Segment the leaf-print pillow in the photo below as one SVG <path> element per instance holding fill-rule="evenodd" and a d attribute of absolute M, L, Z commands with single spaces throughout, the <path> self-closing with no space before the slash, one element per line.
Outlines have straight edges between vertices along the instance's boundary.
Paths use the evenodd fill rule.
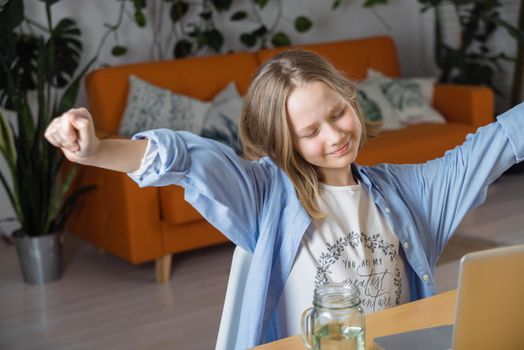
<path fill-rule="evenodd" d="M 357 83 L 357 101 L 361 111 L 366 119 L 373 121 L 381 121 L 382 125 L 381 130 L 393 130 L 401 128 L 403 126 L 396 112 L 381 91 L 377 82 L 372 80 L 367 79 Z"/>
<path fill-rule="evenodd" d="M 202 128 L 201 136 L 213 139 L 223 143 L 231 147 L 237 154 L 241 154 L 241 146 L 239 140 L 239 124 L 242 105 L 242 99 L 237 90 L 234 82 L 230 82 L 225 89 L 215 96 L 210 107 L 206 113 Z"/>
<path fill-rule="evenodd" d="M 127 103 L 118 131 L 119 134 L 129 137 L 140 131 L 163 128 L 188 131 L 196 134 L 200 134 L 202 130 L 202 126 L 205 115 L 211 104 L 184 95 L 173 93 L 172 91 L 155 86 L 133 75 L 128 78 L 130 84 Z"/>
<path fill-rule="evenodd" d="M 438 123 L 446 123 L 445 118 L 436 110 L 431 106 L 433 94 L 435 79 L 431 78 L 389 78 L 376 71 L 370 69 L 368 72 L 369 79 L 377 83 L 382 93 L 387 99 L 403 124 Z"/>

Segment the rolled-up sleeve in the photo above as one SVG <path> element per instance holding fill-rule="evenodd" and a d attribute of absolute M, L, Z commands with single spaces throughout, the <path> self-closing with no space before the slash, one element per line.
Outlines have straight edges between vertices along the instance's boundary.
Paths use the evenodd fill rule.
<path fill-rule="evenodd" d="M 190 162 L 186 146 L 182 139 L 177 133 L 167 129 L 158 129 L 134 134 L 133 140 L 142 139 L 149 139 L 148 146 L 141 162 L 141 166 L 137 171 L 128 174 L 140 187 L 151 186 L 165 186 L 179 183 L 185 174 L 189 169 Z"/>
<path fill-rule="evenodd" d="M 145 153 L 139 167 L 140 168 L 135 171 L 127 174 L 136 182 L 139 182 L 141 177 L 149 170 L 150 170 L 153 163 L 158 153 L 158 148 L 156 144 L 152 142 L 148 142 Z"/>
<path fill-rule="evenodd" d="M 148 139 L 149 143 L 140 170 L 127 174 L 140 186 L 157 186 L 178 185 L 184 188 L 185 200 L 198 210 L 203 217 L 236 244 L 248 250 L 253 250 L 257 237 L 259 212 L 269 187 L 271 171 L 260 162 L 248 161 L 239 157 L 232 149 L 216 141 L 201 137 L 188 132 L 159 129 L 135 134 L 132 139 Z"/>

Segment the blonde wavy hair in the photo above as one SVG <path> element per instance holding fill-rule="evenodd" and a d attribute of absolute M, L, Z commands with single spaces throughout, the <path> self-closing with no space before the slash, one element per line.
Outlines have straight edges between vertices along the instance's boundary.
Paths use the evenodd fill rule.
<path fill-rule="evenodd" d="M 240 140 L 243 146 L 243 154 L 246 159 L 256 160 L 267 155 L 282 169 L 288 174 L 295 188 L 298 198 L 311 217 L 315 219 L 323 219 L 326 215 L 321 212 L 318 202 L 319 194 L 319 177 L 316 167 L 304 160 L 297 150 L 295 149 L 286 111 L 286 101 L 294 89 L 307 83 L 317 81 L 323 82 L 337 93 L 353 107 L 363 127 L 359 149 L 363 146 L 367 138 L 375 135 L 381 123 L 366 121 L 358 107 L 354 83 L 347 78 L 328 61 L 317 54 L 303 50 L 287 50 L 264 63 L 257 71 L 244 98 L 240 123 Z"/>

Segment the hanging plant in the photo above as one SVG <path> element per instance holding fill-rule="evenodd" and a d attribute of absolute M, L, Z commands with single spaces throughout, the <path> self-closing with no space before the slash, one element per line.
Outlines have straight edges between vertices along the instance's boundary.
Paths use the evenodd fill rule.
<path fill-rule="evenodd" d="M 276 7 L 277 15 L 271 24 L 266 23 L 262 16 L 261 11 L 271 2 L 267 0 L 249 0 L 251 13 L 244 10 L 235 12 L 231 17 L 231 21 L 250 21 L 256 24 L 255 28 L 249 32 L 241 33 L 239 37 L 241 43 L 248 48 L 253 48 L 262 49 L 271 46 L 276 47 L 292 45 L 288 34 L 282 31 L 277 31 L 281 21 L 288 18 L 283 16 L 281 0 L 276 0 L 272 1 Z M 292 21 L 295 30 L 300 33 L 304 33 L 310 30 L 313 25 L 312 20 L 305 16 L 298 16 Z"/>
<path fill-rule="evenodd" d="M 503 3 L 491 0 L 418 0 L 422 13 L 433 9 L 435 16 L 435 61 L 440 71 L 439 76 L 439 82 L 446 83 L 484 85 L 489 87 L 499 94 L 503 94 L 494 82 L 495 73 L 502 70 L 502 62 L 507 61 L 515 62 L 514 58 L 510 57 L 505 53 L 493 48 L 490 43 L 495 32 L 502 29 L 521 45 L 524 44 L 524 32 L 503 19 L 500 14 Z M 452 47 L 444 43 L 443 36 L 442 19 L 439 11 L 445 5 L 452 6 L 458 19 L 460 40 L 457 47 Z M 387 4 L 389 0 L 365 0 L 365 6 L 373 6 L 379 4 Z M 333 7 L 338 7 L 342 1 L 334 1 Z"/>
<path fill-rule="evenodd" d="M 215 53 L 221 53 L 225 51 L 224 46 L 225 39 L 222 29 L 216 26 L 215 22 L 216 16 L 226 16 L 232 24 L 241 22 L 254 24 L 252 30 L 240 33 L 238 37 L 241 44 L 247 48 L 258 49 L 269 47 L 286 46 L 292 44 L 289 35 L 278 28 L 283 19 L 292 21 L 295 30 L 299 33 L 304 33 L 310 30 L 313 25 L 312 20 L 305 16 L 298 16 L 291 20 L 282 15 L 282 0 L 246 0 L 249 9 L 239 10 L 229 15 L 233 0 L 204 0 L 191 2 L 180 0 L 165 0 L 158 4 L 151 5 L 160 9 L 159 13 L 161 14 L 164 6 L 168 6 L 170 24 L 171 28 L 170 35 L 172 39 L 163 44 L 160 39 L 160 32 L 162 27 L 163 17 L 159 15 L 153 19 L 154 33 L 153 45 L 155 45 L 158 58 L 163 59 L 165 52 L 171 50 L 173 58 L 180 58 L 197 55 L 205 50 Z M 145 27 L 148 21 L 143 11 L 146 6 L 144 0 L 123 0 L 132 1 L 135 11 L 134 22 L 140 27 Z M 270 24 L 262 17 L 262 10 L 272 4 L 276 6 L 277 14 Z M 123 54 L 126 50 L 125 46 L 114 47 L 114 54 Z M 166 49 L 170 44 L 172 42 L 172 49 Z"/>

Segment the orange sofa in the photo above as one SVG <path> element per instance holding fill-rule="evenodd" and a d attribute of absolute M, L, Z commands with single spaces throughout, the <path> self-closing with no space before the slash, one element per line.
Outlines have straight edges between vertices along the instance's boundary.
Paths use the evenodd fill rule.
<path fill-rule="evenodd" d="M 156 260 L 157 281 L 163 282 L 169 279 L 172 254 L 225 242 L 226 238 L 209 224 L 184 200 L 183 190 L 177 186 L 140 188 L 124 174 L 91 167 L 82 167 L 80 182 L 87 184 L 96 184 L 97 188 L 86 196 L 69 222 L 69 230 L 103 250 L 134 264 Z M 93 115 L 98 132 L 101 137 L 108 137 L 115 134 L 124 110 L 128 91 L 128 76 L 133 74 L 155 85 L 203 100 L 210 100 L 231 81 L 235 82 L 239 91 L 243 96 L 257 67 L 281 49 L 269 49 L 253 53 L 242 53 L 137 64 L 99 69 L 89 74 L 86 79 L 89 107 Z M 482 87 L 443 85 L 436 85 L 433 106 L 445 116 L 447 123 L 416 125 L 393 131 L 386 131 L 368 142 L 356 160 L 361 164 L 374 164 L 380 162 L 408 163 L 425 161 L 442 155 L 445 151 L 463 142 L 467 133 L 474 132 L 476 128 L 493 120 L 493 95 L 490 89 Z M 400 73 L 394 41 L 388 37 L 375 37 L 362 39 L 301 46 L 327 56 L 332 63 L 352 78 L 357 80 L 364 79 L 368 68 L 372 68 L 388 76 L 398 77 Z"/>

